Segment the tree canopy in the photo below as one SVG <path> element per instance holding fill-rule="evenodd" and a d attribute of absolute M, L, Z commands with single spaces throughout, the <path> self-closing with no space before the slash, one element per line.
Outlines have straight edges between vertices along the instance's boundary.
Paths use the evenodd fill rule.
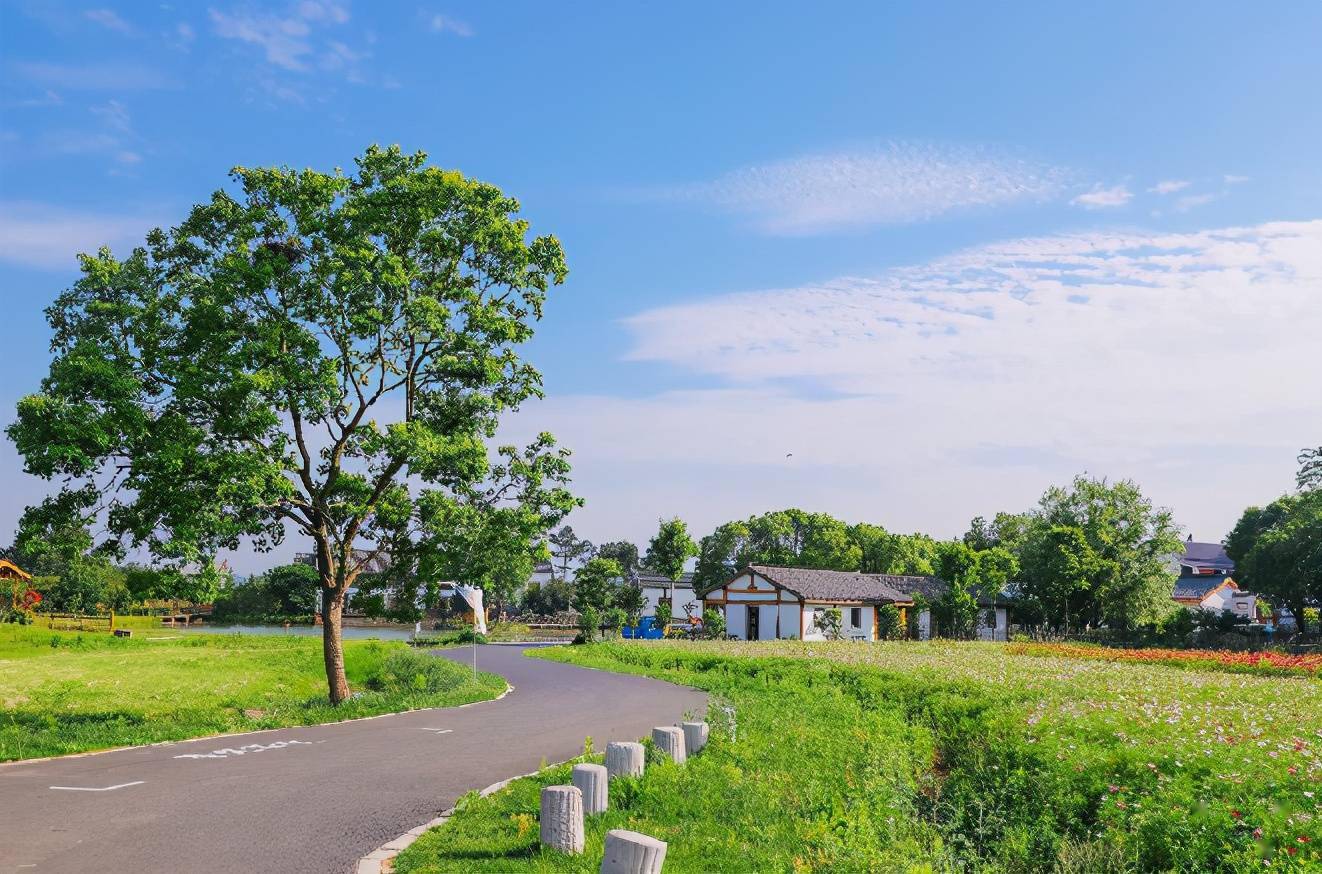
<path fill-rule="evenodd" d="M 698 548 L 689 534 L 686 523 L 678 517 L 659 521 L 658 533 L 651 539 L 642 566 L 671 580 L 678 580 L 688 559 L 698 555 Z"/>
<path fill-rule="evenodd" d="M 1302 629 L 1305 606 L 1322 605 L 1322 491 L 1315 490 L 1296 495 L 1283 496 L 1265 507 L 1249 507 L 1243 514 L 1225 540 L 1226 552 L 1236 563 L 1235 577 L 1241 586 L 1288 606 Z"/>
<path fill-rule="evenodd" d="M 347 697 L 339 629 L 345 593 L 366 568 L 413 538 L 421 545 L 442 521 L 461 514 L 474 542 L 512 542 L 500 518 L 472 521 L 525 494 L 518 475 L 496 476 L 487 446 L 502 415 L 541 391 L 540 374 L 517 354 L 542 316 L 549 289 L 567 277 L 562 247 L 553 236 L 531 237 L 517 201 L 490 185 L 426 165 L 426 155 L 373 146 L 357 159 L 355 172 L 235 168 L 235 191 L 219 190 L 174 228 L 152 230 L 143 245 L 121 259 L 106 249 L 81 259 L 81 277 L 48 308 L 54 358 L 39 391 L 22 399 L 10 433 L 30 473 L 65 483 L 56 494 L 24 515 L 21 538 L 63 525 L 102 523 L 108 545 L 146 549 L 162 563 L 204 565 L 220 549 L 273 547 L 291 530 L 313 543 L 323 596 L 325 656 L 331 701 Z M 504 464 L 539 467 L 544 478 L 531 513 L 556 522 L 575 502 L 563 486 L 568 456 L 545 434 L 523 456 L 510 448 Z"/>

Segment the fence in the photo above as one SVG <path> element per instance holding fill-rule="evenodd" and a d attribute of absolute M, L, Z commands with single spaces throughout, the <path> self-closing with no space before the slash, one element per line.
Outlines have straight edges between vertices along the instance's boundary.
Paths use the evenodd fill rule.
<path fill-rule="evenodd" d="M 115 629 L 115 615 L 113 611 L 105 615 L 89 615 L 60 613 L 46 614 L 36 613 L 36 622 L 45 624 L 47 628 L 55 630 L 90 631 L 112 633 Z"/>

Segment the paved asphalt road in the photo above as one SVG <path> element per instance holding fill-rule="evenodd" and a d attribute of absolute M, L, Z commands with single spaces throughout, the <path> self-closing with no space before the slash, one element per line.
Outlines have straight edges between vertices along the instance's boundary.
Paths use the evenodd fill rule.
<path fill-rule="evenodd" d="M 705 710 L 705 694 L 646 678 L 594 671 L 521 656 L 523 647 L 487 646 L 479 649 L 479 667 L 505 676 L 515 689 L 502 700 L 330 725 L 267 731 L 45 761 L 0 765 L 0 870 L 61 874 L 181 872 L 306 872 L 335 874 L 351 870 L 359 858 L 452 805 L 465 792 L 578 755 L 588 734 L 600 750 L 608 740 L 640 738 L 655 725 L 676 724 L 687 713 Z M 466 648 L 445 653 L 459 661 L 470 657 Z"/>

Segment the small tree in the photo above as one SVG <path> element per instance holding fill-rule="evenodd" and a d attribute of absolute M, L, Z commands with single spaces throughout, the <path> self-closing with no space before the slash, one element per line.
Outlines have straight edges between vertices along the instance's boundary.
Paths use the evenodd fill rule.
<path fill-rule="evenodd" d="M 612 603 L 614 607 L 623 610 L 628 626 L 637 626 L 642 612 L 645 608 L 646 601 L 641 588 L 631 582 L 626 581 L 616 587 L 612 595 Z"/>
<path fill-rule="evenodd" d="M 688 559 L 698 555 L 698 548 L 688 533 L 686 524 L 677 517 L 660 521 L 658 532 L 651 540 L 642 563 L 644 567 L 671 580 L 678 580 Z"/>
<path fill-rule="evenodd" d="M 595 553 L 596 557 L 615 560 L 620 567 L 623 575 L 627 578 L 632 577 L 636 574 L 640 566 L 638 547 L 634 543 L 622 540 L 604 543 L 598 546 Z"/>
<path fill-rule="evenodd" d="M 599 615 L 612 605 L 614 590 L 621 576 L 619 566 L 613 560 L 594 558 L 588 561 L 579 571 L 574 580 L 573 607 L 581 613 L 588 609 L 594 609 Z"/>
<path fill-rule="evenodd" d="M 585 642 L 591 642 L 597 639 L 601 624 L 601 614 L 596 608 L 589 606 L 579 611 L 579 626 L 580 632 Z"/>
<path fill-rule="evenodd" d="M 612 607 L 605 611 L 603 615 L 603 623 L 608 632 L 613 636 L 618 636 L 621 630 L 628 621 L 628 617 L 624 610 L 618 607 Z"/>
<path fill-rule="evenodd" d="M 594 547 L 590 540 L 578 538 L 571 526 L 566 525 L 554 532 L 548 537 L 549 551 L 552 558 L 553 573 L 558 570 L 558 579 L 569 580 L 569 572 L 579 561 L 592 554 Z"/>
<path fill-rule="evenodd" d="M 726 630 L 724 615 L 717 609 L 709 607 L 705 609 L 702 615 L 702 635 L 711 639 L 718 639 L 724 637 Z"/>
<path fill-rule="evenodd" d="M 668 600 L 663 599 L 657 603 L 654 613 L 654 624 L 664 637 L 667 633 L 673 618 L 671 605 Z"/>

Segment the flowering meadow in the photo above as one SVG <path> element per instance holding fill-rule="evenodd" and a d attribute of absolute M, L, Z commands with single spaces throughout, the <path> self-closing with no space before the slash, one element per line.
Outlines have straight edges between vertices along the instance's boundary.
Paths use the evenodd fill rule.
<path fill-rule="evenodd" d="M 1265 673 L 1287 673 L 1322 674 L 1322 654 L 1294 655 L 1270 651 L 1260 652 L 1242 652 L 1219 650 L 1189 650 L 1158 648 L 1119 649 L 1100 646 L 1063 643 L 1023 643 L 1009 645 L 1008 652 L 1018 655 L 1079 658 L 1118 662 L 1145 662 L 1180 666 L 1189 665 L 1207 668 L 1224 668 Z"/>
<path fill-rule="evenodd" d="M 1311 675 L 1267 675 L 1092 658 L 1054 651 L 1018 652 L 1003 644 L 939 642 L 852 643 L 610 642 L 541 651 L 536 656 L 674 680 L 710 690 L 718 715 L 733 707 L 735 732 L 718 731 L 708 750 L 681 769 L 663 766 L 624 796 L 605 821 L 589 825 L 591 843 L 602 828 L 632 828 L 671 842 L 666 871 L 1205 871 L 1322 870 L 1322 681 Z M 446 871 L 459 862 L 474 871 L 589 871 L 590 861 L 546 854 L 535 845 L 536 786 L 562 778 L 551 770 L 490 799 L 475 800 L 400 859 L 402 872 Z"/>

